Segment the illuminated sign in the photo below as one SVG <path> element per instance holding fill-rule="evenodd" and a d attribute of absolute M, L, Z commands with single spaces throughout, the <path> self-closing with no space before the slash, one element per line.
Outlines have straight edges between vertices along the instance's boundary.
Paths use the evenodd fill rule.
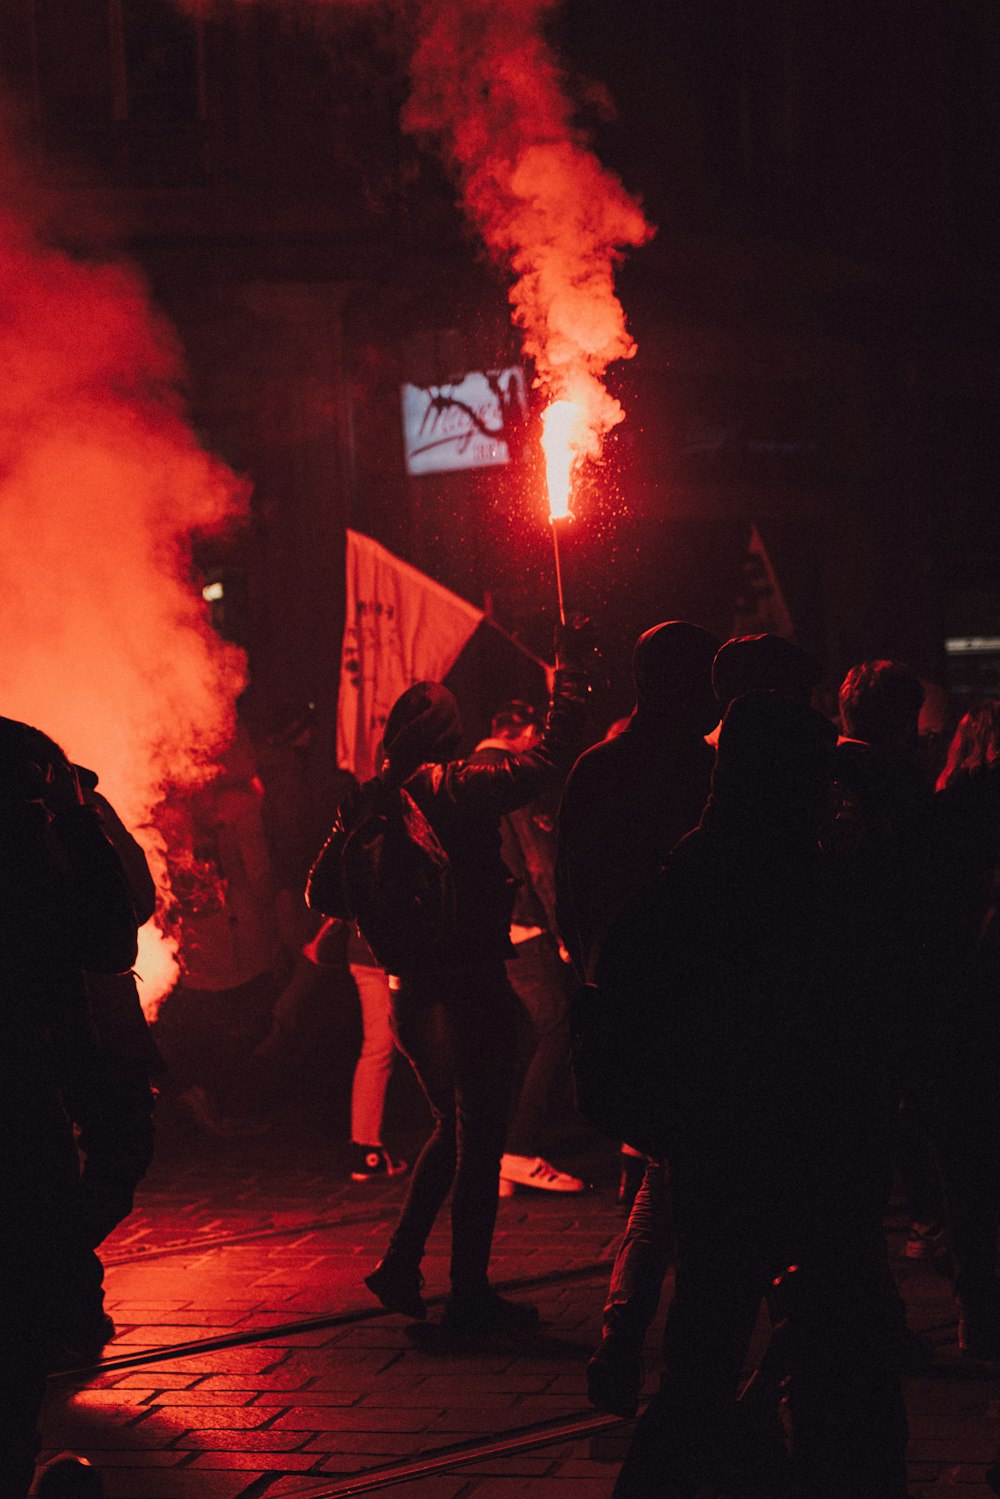
<path fill-rule="evenodd" d="M 970 654 L 985 655 L 1000 654 L 1000 636 L 971 636 L 969 637 L 950 637 L 945 640 L 945 649 L 947 654 L 951 655 Z"/>
<path fill-rule="evenodd" d="M 414 475 L 503 465 L 510 461 L 509 431 L 522 423 L 526 409 L 526 384 L 524 372 L 519 366 L 501 370 L 470 372 L 454 382 L 424 386 L 404 384 L 401 390 L 402 419 L 407 472 Z"/>

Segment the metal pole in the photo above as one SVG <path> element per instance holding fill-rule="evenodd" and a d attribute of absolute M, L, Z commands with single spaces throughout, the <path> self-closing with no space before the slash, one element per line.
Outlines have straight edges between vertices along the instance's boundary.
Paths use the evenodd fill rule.
<path fill-rule="evenodd" d="M 566 621 L 560 557 L 558 530 L 558 521 L 554 518 L 549 518 L 552 532 L 559 616 L 560 623 L 565 625 Z"/>

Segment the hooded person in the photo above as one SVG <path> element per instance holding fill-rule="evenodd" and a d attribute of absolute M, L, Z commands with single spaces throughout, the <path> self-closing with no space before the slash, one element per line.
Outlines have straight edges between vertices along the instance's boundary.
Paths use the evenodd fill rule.
<path fill-rule="evenodd" d="M 105 835 L 97 809 L 85 802 L 76 770 L 51 738 L 23 723 L 0 717 L 0 1181 L 5 1213 L 0 1339 L 0 1468 L 2 1492 L 12 1499 L 27 1499 L 41 1439 L 36 1426 L 48 1371 L 92 1362 L 113 1328 L 103 1309 L 102 1266 L 91 1245 L 77 1150 L 60 1089 L 67 1058 L 91 1046 L 91 1023 L 84 972 L 119 973 L 129 970 L 136 958 L 136 919 L 120 859 Z"/>
<path fill-rule="evenodd" d="M 719 718 L 711 683 L 711 667 L 720 643 L 708 631 L 685 621 L 668 621 L 641 634 L 632 655 L 636 705 L 622 731 L 588 750 L 574 765 L 565 788 L 559 815 L 557 869 L 557 914 L 561 936 L 580 975 L 590 982 L 604 936 L 628 901 L 654 877 L 677 842 L 697 824 L 709 792 L 715 753 L 704 739 Z M 621 1149 L 619 1201 L 630 1217 L 616 1256 L 604 1312 L 601 1344 L 587 1366 L 589 1399 L 600 1409 L 624 1416 L 633 1414 L 639 1399 L 642 1342 L 657 1307 L 670 1257 L 671 1235 L 667 1167 L 662 1157 L 648 1161 L 645 1153 L 628 1142 Z M 589 1002 L 602 1003 L 597 991 L 589 987 L 575 1009 L 577 1098 L 583 1112 L 604 1089 L 600 1043 L 594 1049 L 593 1090 L 586 1082 L 583 1037 L 590 1020 Z M 603 1036 L 606 1018 L 597 1013 L 595 1035 Z"/>
<path fill-rule="evenodd" d="M 739 1457 L 736 1390 L 761 1302 L 786 1267 L 795 1264 L 788 1338 L 793 1457 L 801 1490 L 815 1499 L 904 1499 L 906 1421 L 885 1298 L 872 1268 L 871 1245 L 879 1231 L 892 1136 L 894 1097 L 863 962 L 851 939 L 855 891 L 824 843 L 836 736 L 834 727 L 800 700 L 769 692 L 737 697 L 723 721 L 711 796 L 698 828 L 677 847 L 656 880 L 632 902 L 605 940 L 597 966 L 598 983 L 624 1010 L 637 1039 L 630 1089 L 642 1142 L 670 1158 L 676 1234 L 676 1286 L 664 1333 L 662 1384 L 639 1423 L 615 1490 L 616 1499 L 693 1499 L 706 1482 L 725 1482 L 726 1465 Z M 773 1474 L 749 1473 L 746 1493 L 783 1493 Z"/>
<path fill-rule="evenodd" d="M 528 803 L 565 773 L 582 740 L 588 685 L 585 664 L 592 648 L 589 631 L 571 624 L 557 635 L 557 667 L 545 727 L 537 744 L 523 753 L 509 753 L 489 765 L 453 758 L 463 731 L 455 697 L 441 684 L 420 681 L 399 697 L 385 724 L 383 770 L 344 804 L 310 875 L 307 896 L 310 906 L 328 915 L 342 914 L 344 903 L 341 851 L 370 806 L 383 806 L 404 791 L 447 859 L 455 899 L 447 949 L 397 965 L 406 972 L 390 972 L 391 1020 L 398 1047 L 408 1059 L 430 1105 L 435 1126 L 414 1167 L 407 1197 L 386 1253 L 365 1283 L 385 1308 L 420 1320 L 426 1316 L 420 1268 L 428 1234 L 453 1184 L 451 1290 L 437 1336 L 445 1343 L 472 1343 L 494 1332 L 532 1330 L 538 1322 L 535 1308 L 503 1300 L 489 1285 L 488 1268 L 497 1208 L 500 1165 L 510 1105 L 516 1053 L 518 1007 L 504 968 L 510 954 L 511 879 L 501 860 L 500 817 Z"/>
<path fill-rule="evenodd" d="M 623 732 L 588 749 L 575 763 L 565 786 L 559 817 L 557 872 L 557 913 L 561 936 L 580 975 L 590 979 L 600 939 L 624 904 L 655 874 L 676 842 L 697 824 L 708 794 L 715 754 L 704 740 L 720 716 L 711 685 L 711 667 L 720 643 L 707 631 L 684 620 L 658 624 L 638 637 L 632 658 L 636 705 Z"/>

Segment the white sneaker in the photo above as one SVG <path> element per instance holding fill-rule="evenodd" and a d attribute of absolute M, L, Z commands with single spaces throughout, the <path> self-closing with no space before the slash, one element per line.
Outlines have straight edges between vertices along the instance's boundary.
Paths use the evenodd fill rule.
<path fill-rule="evenodd" d="M 581 1180 L 567 1173 L 561 1172 L 540 1156 L 534 1158 L 504 1153 L 501 1158 L 500 1177 L 500 1196 L 511 1196 L 518 1186 L 525 1186 L 553 1192 L 570 1193 L 583 1193 L 587 1185 Z"/>

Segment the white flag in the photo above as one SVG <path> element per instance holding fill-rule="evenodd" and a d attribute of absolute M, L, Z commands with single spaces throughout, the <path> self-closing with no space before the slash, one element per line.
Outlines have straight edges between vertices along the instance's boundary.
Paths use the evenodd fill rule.
<path fill-rule="evenodd" d="M 346 559 L 346 609 L 338 705 L 337 762 L 363 781 L 373 775 L 388 713 L 402 692 L 419 680 L 441 681 L 483 619 L 484 613 L 364 535 L 348 529 Z"/>

